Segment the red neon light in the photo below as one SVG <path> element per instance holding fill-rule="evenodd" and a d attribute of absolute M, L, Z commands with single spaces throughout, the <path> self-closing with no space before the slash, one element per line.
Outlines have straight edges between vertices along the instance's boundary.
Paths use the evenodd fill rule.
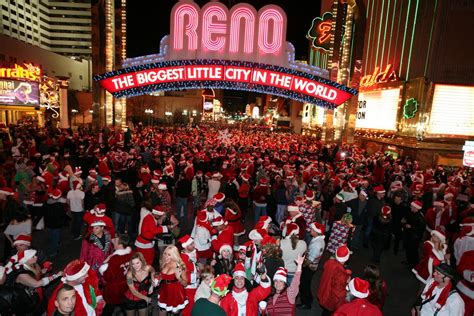
<path fill-rule="evenodd" d="M 286 15 L 281 8 L 271 5 L 261 8 L 258 12 L 249 4 L 238 4 L 232 7 L 230 15 L 228 8 L 220 3 L 208 3 L 201 9 L 192 1 L 183 0 L 178 2 L 174 7 L 171 14 L 171 51 L 178 53 L 194 52 L 201 53 L 203 57 L 207 51 L 217 51 L 221 53 L 244 54 L 248 55 L 255 54 L 255 61 L 261 61 L 261 55 L 283 55 L 284 51 L 283 46 L 286 42 Z"/>
<path fill-rule="evenodd" d="M 393 70 L 393 66 L 392 64 L 388 64 L 385 69 L 384 71 L 380 71 L 380 67 L 377 66 L 372 74 L 367 75 L 362 77 L 360 81 L 360 87 L 369 87 L 375 84 L 382 83 L 399 80 L 396 74 L 397 73 Z"/>
<path fill-rule="evenodd" d="M 349 99 L 352 95 L 348 92 L 340 90 L 332 86 L 302 77 L 275 71 L 257 68 L 214 65 L 194 65 L 190 66 L 186 66 L 159 68 L 151 69 L 119 75 L 105 79 L 100 82 L 103 87 L 108 91 L 112 93 L 135 88 L 156 84 L 186 81 L 223 81 L 247 83 L 275 87 L 286 90 L 296 92 L 339 105 Z"/>
<path fill-rule="evenodd" d="M 325 43 L 325 42 L 331 38 L 332 22 L 330 21 L 325 21 L 320 23 L 319 24 L 317 28 L 318 28 L 318 35 L 319 33 L 318 39 L 318 43 L 321 44 Z"/>

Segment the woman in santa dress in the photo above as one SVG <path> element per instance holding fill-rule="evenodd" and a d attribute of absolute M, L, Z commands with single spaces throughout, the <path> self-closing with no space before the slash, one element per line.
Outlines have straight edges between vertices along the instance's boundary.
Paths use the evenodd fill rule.
<path fill-rule="evenodd" d="M 446 238 L 443 232 L 439 229 L 431 230 L 431 238 L 423 243 L 423 257 L 416 267 L 412 271 L 415 275 L 421 282 L 421 286 L 420 290 L 422 290 L 431 278 L 435 267 L 443 262 L 449 262 L 449 254 L 447 253 L 447 249 Z"/>
<path fill-rule="evenodd" d="M 143 256 L 140 252 L 136 252 L 130 259 L 129 268 L 126 276 L 128 289 L 125 293 L 125 298 L 123 306 L 126 311 L 126 316 L 134 316 L 137 311 L 139 316 L 144 316 L 148 314 L 148 305 L 151 301 L 150 295 L 153 289 L 152 284 L 152 279 L 154 275 L 154 268 L 147 264 Z"/>
<path fill-rule="evenodd" d="M 158 277 L 160 284 L 158 294 L 158 305 L 160 308 L 159 316 L 165 316 L 169 313 L 177 314 L 189 303 L 186 295 L 185 288 L 187 284 L 186 267 L 182 260 L 177 247 L 173 245 L 169 245 L 164 251 L 160 265 L 161 271 Z"/>
<path fill-rule="evenodd" d="M 231 199 L 226 199 L 226 206 L 224 218 L 228 223 L 228 225 L 232 227 L 234 232 L 234 245 L 239 245 L 239 237 L 245 233 L 245 229 L 242 222 L 242 213 L 238 205 Z"/>

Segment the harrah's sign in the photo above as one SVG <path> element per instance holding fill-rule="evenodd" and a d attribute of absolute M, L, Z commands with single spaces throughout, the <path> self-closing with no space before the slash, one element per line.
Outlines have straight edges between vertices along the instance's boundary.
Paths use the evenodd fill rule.
<path fill-rule="evenodd" d="M 201 8 L 192 0 L 181 0 L 171 10 L 171 34 L 161 41 L 160 54 L 125 60 L 123 69 L 95 77 L 103 87 L 117 97 L 126 97 L 163 90 L 206 88 L 239 89 L 277 95 L 330 108 L 334 108 L 355 95 L 356 91 L 327 80 L 327 71 L 294 61 L 294 50 L 292 45 L 286 41 L 286 14 L 280 7 L 273 5 L 266 5 L 258 11 L 249 4 L 238 4 L 229 9 L 221 2 L 209 2 Z"/>

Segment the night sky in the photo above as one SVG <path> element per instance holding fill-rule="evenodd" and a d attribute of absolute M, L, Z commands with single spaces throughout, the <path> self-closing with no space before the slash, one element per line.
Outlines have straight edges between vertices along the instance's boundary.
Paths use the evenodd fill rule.
<path fill-rule="evenodd" d="M 159 43 L 162 37 L 170 33 L 170 14 L 172 6 L 178 1 L 174 0 L 139 1 L 136 0 L 132 1 L 127 1 L 127 57 L 135 57 L 145 55 L 154 54 L 159 52 Z M 236 3 L 245 2 L 252 4 L 258 10 L 263 6 L 269 4 L 275 4 L 283 8 L 287 15 L 287 40 L 295 46 L 297 59 L 307 55 L 308 45 L 306 34 L 310 26 L 313 19 L 319 15 L 320 7 L 320 0 L 310 1 L 311 6 L 306 5 L 302 6 L 305 2 L 293 0 L 250 0 L 246 1 L 222 0 L 229 8 Z M 200 7 L 210 1 L 201 0 L 196 1 Z M 296 2 L 301 4 L 297 7 Z"/>

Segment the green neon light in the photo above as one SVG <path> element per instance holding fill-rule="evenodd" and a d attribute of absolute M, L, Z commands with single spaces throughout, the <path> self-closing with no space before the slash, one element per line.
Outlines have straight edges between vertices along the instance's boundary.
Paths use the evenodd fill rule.
<path fill-rule="evenodd" d="M 385 1 L 386 0 L 382 0 L 382 7 L 380 16 L 379 31 L 378 35 L 377 46 L 376 57 L 374 67 L 376 67 L 378 63 L 378 59 L 380 43 L 380 37 L 382 30 L 382 23 L 383 19 L 382 18 L 384 9 Z"/>
<path fill-rule="evenodd" d="M 411 58 L 413 45 L 413 41 L 416 27 L 417 17 L 419 5 L 419 0 L 417 0 L 415 11 L 414 22 L 412 30 L 412 35 L 410 45 L 409 55 L 408 59 L 407 70 L 405 79 L 408 80 L 411 63 Z"/>
<path fill-rule="evenodd" d="M 425 66 L 424 73 L 424 77 L 426 77 L 427 70 L 429 57 L 431 46 L 432 37 L 434 26 L 435 19 L 436 15 L 437 5 L 438 0 L 435 0 L 435 2 L 433 14 L 431 29 L 430 31 L 429 44 L 427 51 Z"/>
<path fill-rule="evenodd" d="M 370 46 L 371 40 L 370 42 L 372 29 L 373 10 L 374 5 L 372 5 L 372 8 L 370 16 L 370 21 L 369 32 L 367 48 L 366 60 L 364 70 L 364 75 L 368 74 L 367 73 L 367 64 L 369 59 L 368 57 L 370 53 Z M 370 7 L 371 1 L 369 0 L 368 5 L 368 7 Z M 367 12 L 369 10 L 368 8 Z"/>
<path fill-rule="evenodd" d="M 380 64 L 380 68 L 382 68 L 383 64 L 384 54 L 385 50 L 386 34 L 387 30 L 388 18 L 390 10 L 390 0 L 388 0 L 387 11 L 386 19 L 385 24 L 384 34 L 382 50 L 381 60 Z"/>
<path fill-rule="evenodd" d="M 352 57 L 354 41 L 355 41 L 355 35 L 354 37 L 355 32 L 356 22 L 355 24 L 353 20 L 352 26 L 351 41 L 350 55 L 349 60 L 349 68 L 348 66 L 349 71 L 348 78 L 350 78 L 353 62 Z"/>
<path fill-rule="evenodd" d="M 393 29 L 394 21 L 395 11 L 396 13 L 397 0 L 395 0 L 394 3 L 394 7 L 392 17 L 391 29 L 390 33 L 390 37 L 388 51 L 388 56 L 390 60 L 391 43 L 392 41 Z"/>
<path fill-rule="evenodd" d="M 314 56 L 314 52 L 313 49 L 310 49 L 309 64 L 314 66 L 313 61 Z"/>
<path fill-rule="evenodd" d="M 320 53 L 318 50 L 316 53 L 315 65 L 318 67 L 320 66 L 319 63 L 320 59 L 319 61 L 320 57 Z"/>
<path fill-rule="evenodd" d="M 410 119 L 414 117 L 418 111 L 419 105 L 418 101 L 414 98 L 409 98 L 411 99 L 406 100 L 405 104 L 403 108 L 403 115 L 405 119 Z"/>
<path fill-rule="evenodd" d="M 318 34 L 315 30 L 316 34 L 316 36 L 311 35 L 311 31 L 316 28 L 314 27 L 317 22 L 318 24 L 318 21 L 322 21 L 326 20 L 330 16 L 333 23 L 332 24 L 333 26 L 331 30 L 331 34 L 334 30 L 334 16 L 332 12 L 326 12 L 321 16 L 323 17 L 317 17 L 313 19 L 311 26 L 307 33 L 307 37 L 308 39 L 312 39 L 312 45 L 313 47 L 322 49 L 326 51 L 328 50 L 323 47 L 319 46 L 317 43 L 318 38 Z"/>
<path fill-rule="evenodd" d="M 395 53 L 398 49 L 398 45 L 400 30 L 401 21 L 401 17 L 403 10 L 402 11 L 403 5 L 403 1 L 402 1 L 400 6 L 401 6 L 399 11 L 399 15 L 398 20 L 397 30 L 396 34 L 397 34 L 395 47 L 394 51 Z M 396 57 L 394 54 L 394 58 Z"/>
<path fill-rule="evenodd" d="M 400 78 L 402 69 L 403 59 L 405 44 L 407 29 L 409 16 L 411 5 L 411 0 L 409 0 L 407 11 L 407 13 L 405 27 L 402 46 L 402 51 L 400 57 L 399 76 Z"/>

